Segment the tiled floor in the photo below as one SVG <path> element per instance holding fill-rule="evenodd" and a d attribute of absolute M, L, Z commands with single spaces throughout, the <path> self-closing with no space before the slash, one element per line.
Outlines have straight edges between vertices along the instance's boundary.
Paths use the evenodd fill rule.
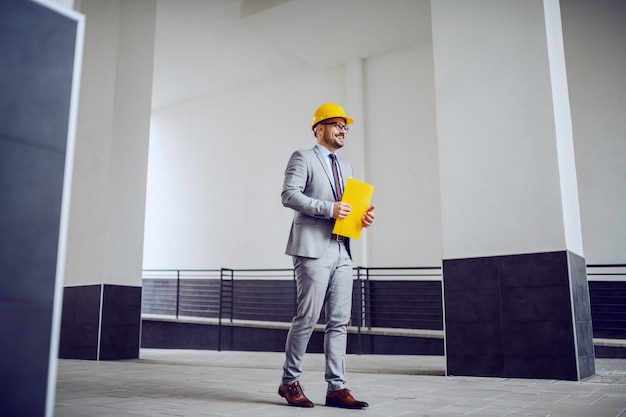
<path fill-rule="evenodd" d="M 361 415 L 366 416 L 501 416 L 626 417 L 626 359 L 596 359 L 596 375 L 579 382 L 568 381 L 444 376 L 444 357 L 410 356 L 349 355 L 347 361 L 349 385 L 355 397 L 370 402 L 370 407 L 363 410 L 342 410 L 324 406 L 325 386 L 323 375 L 323 355 L 307 354 L 305 361 L 305 372 L 301 381 L 307 395 L 317 405 L 312 409 L 290 408 L 276 392 L 280 378 L 283 353 L 212 351 L 162 350 L 143 349 L 138 360 L 106 362 L 63 360 L 59 362 L 55 415 L 59 417 L 192 416 L 246 416 L 259 417 L 304 416 L 308 417 Z"/>

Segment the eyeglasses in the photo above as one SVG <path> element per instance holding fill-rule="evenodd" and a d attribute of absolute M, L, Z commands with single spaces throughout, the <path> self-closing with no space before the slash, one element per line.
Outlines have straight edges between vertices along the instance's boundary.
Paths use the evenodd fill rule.
<path fill-rule="evenodd" d="M 349 130 L 349 127 L 339 122 L 328 122 L 326 123 L 321 123 L 319 124 L 328 125 L 332 125 L 338 128 L 338 129 L 342 129 L 345 130 L 346 134 Z"/>

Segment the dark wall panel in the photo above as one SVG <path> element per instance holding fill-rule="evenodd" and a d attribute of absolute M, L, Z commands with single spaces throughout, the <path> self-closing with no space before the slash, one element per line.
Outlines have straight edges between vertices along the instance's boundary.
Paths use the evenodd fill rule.
<path fill-rule="evenodd" d="M 591 311 L 593 322 L 593 333 L 594 337 L 598 338 L 621 339 L 626 340 L 626 282 L 608 281 L 589 281 L 589 287 L 591 306 Z"/>
<path fill-rule="evenodd" d="M 131 359 L 139 357 L 141 301 L 141 287 L 121 286 L 106 284 L 97 284 L 84 286 L 68 287 L 64 288 L 64 294 L 59 353 L 59 358 L 70 359 L 97 360 L 108 360 Z"/>
<path fill-rule="evenodd" d="M 103 297 L 100 351 L 100 360 L 134 359 L 139 357 L 141 314 L 141 287 L 136 287 L 105 284 L 103 288 Z"/>
<path fill-rule="evenodd" d="M 595 351 L 593 341 L 593 327 L 591 311 L 591 303 L 588 284 L 585 259 L 572 253 L 568 253 L 570 277 L 572 292 L 572 303 L 574 311 L 574 320 L 576 335 L 576 345 L 580 377 L 585 378 L 595 374 Z"/>
<path fill-rule="evenodd" d="M 59 357 L 65 359 L 73 359 L 94 360 L 98 359 L 98 349 L 101 291 L 101 285 L 87 285 L 89 286 L 66 287 L 64 290 L 61 331 L 59 351 Z"/>
<path fill-rule="evenodd" d="M 222 309 L 222 318 L 229 319 L 284 322 L 291 322 L 296 310 L 296 286 L 294 280 L 241 280 L 229 281 L 225 289 L 220 289 L 220 281 L 216 279 L 179 279 L 143 279 L 143 314 L 151 314 L 190 317 L 219 318 L 220 305 Z M 368 280 L 354 283 L 351 326 L 443 330 L 441 281 L 385 281 Z M 319 322 L 324 323 L 323 310 Z M 363 312 L 365 316 L 365 322 L 360 323 Z M 361 306 L 361 295 L 365 298 Z"/>

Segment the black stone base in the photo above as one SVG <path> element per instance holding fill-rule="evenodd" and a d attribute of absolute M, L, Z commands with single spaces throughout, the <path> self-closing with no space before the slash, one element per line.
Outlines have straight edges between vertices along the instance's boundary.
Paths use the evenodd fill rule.
<path fill-rule="evenodd" d="M 596 373 L 589 297 L 584 259 L 570 252 L 557 252 L 478 258 L 444 260 L 443 269 L 447 375 L 454 375 L 560 379 L 565 380 L 580 380 Z"/>
<path fill-rule="evenodd" d="M 139 350 L 141 315 L 141 287 L 121 286 L 105 284 L 69 287 L 64 288 L 64 294 L 59 353 L 59 357 L 63 359 L 108 360 L 133 359 L 139 357 Z"/>
<path fill-rule="evenodd" d="M 217 324 L 199 323 L 188 323 L 181 321 L 172 321 L 148 319 L 144 319 L 142 326 L 142 348 L 186 349 L 251 351 L 280 352 L 284 351 L 286 337 L 288 328 L 281 329 L 232 325 L 224 325 L 220 328 Z M 349 333 L 348 338 L 347 354 L 386 354 L 409 355 L 443 355 L 443 340 L 439 338 L 400 336 L 392 336 L 372 334 L 359 334 Z M 322 331 L 315 331 L 310 340 L 307 352 L 312 353 L 323 353 L 323 341 L 324 335 Z"/>

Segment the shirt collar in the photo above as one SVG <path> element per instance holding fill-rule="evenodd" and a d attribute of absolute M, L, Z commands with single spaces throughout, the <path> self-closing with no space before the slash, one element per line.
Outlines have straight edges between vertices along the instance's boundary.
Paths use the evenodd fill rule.
<path fill-rule="evenodd" d="M 328 157 L 331 153 L 328 149 L 318 143 L 316 145 L 319 150 L 325 158 L 329 158 Z"/>

